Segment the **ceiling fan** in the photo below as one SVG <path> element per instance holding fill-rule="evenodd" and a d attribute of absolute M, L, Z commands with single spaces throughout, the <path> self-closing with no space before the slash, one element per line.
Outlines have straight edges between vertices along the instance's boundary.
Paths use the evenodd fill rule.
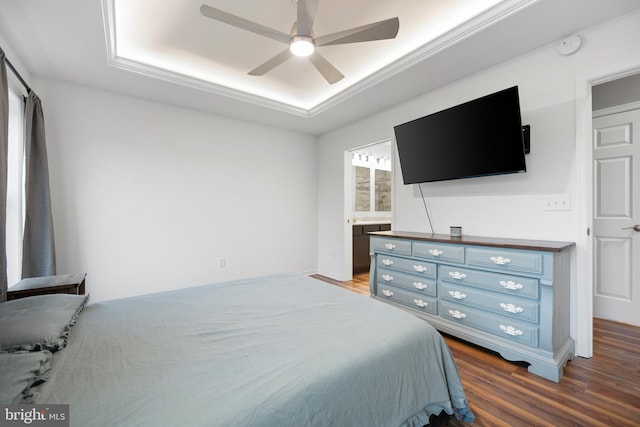
<path fill-rule="evenodd" d="M 293 56 L 306 56 L 329 84 L 333 84 L 343 79 L 344 75 L 316 51 L 316 47 L 345 44 L 396 38 L 399 28 L 399 21 L 397 17 L 361 26 L 330 34 L 316 37 L 313 33 L 313 25 L 319 0 L 297 0 L 297 20 L 292 29 L 291 34 L 287 34 L 212 7 L 204 4 L 200 8 L 201 14 L 206 17 L 264 36 L 288 45 L 288 48 L 249 72 L 248 75 L 259 76 L 263 75 Z"/>

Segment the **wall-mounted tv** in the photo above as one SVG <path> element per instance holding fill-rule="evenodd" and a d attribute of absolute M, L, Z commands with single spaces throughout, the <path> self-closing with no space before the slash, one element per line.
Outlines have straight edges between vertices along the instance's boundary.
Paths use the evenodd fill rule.
<path fill-rule="evenodd" d="M 526 172 L 524 143 L 520 109 L 518 87 L 514 86 L 510 88 L 455 106 L 394 127 L 397 146 L 404 184 L 409 184 L 504 174 Z"/>

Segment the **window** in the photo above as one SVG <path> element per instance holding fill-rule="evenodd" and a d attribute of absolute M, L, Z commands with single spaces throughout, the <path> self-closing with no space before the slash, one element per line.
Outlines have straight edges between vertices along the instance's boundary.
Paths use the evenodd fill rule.
<path fill-rule="evenodd" d="M 7 181 L 7 217 L 6 221 L 7 273 L 7 282 L 9 287 L 21 280 L 22 260 L 22 243 L 24 224 L 24 106 L 21 92 L 12 88 L 10 83 L 9 92 L 8 160 Z"/>

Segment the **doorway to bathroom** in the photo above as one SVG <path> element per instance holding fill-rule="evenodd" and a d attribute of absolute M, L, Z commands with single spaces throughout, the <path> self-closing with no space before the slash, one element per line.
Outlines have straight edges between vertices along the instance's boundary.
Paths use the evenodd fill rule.
<path fill-rule="evenodd" d="M 345 188 L 345 201 L 348 226 L 345 240 L 350 242 L 351 250 L 346 250 L 346 256 L 351 258 L 350 263 L 353 274 L 368 272 L 370 263 L 369 252 L 369 232 L 391 230 L 393 191 L 392 157 L 391 140 L 386 140 L 349 150 L 346 154 L 346 168 L 345 175 L 350 183 Z"/>

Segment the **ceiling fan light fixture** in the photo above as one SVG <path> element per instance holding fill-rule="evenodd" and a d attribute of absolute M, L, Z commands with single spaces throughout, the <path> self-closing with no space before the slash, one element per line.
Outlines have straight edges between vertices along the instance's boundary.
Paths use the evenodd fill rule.
<path fill-rule="evenodd" d="M 275 41 L 289 45 L 289 49 L 282 51 L 246 74 L 254 76 L 261 76 L 278 66 L 293 56 L 307 57 L 313 66 L 329 84 L 333 84 L 343 79 L 344 75 L 325 58 L 315 50 L 316 41 L 313 29 L 316 10 L 319 0 L 293 0 L 296 5 L 297 19 L 288 34 L 265 26 L 204 4 L 200 8 L 201 14 L 206 17 L 271 39 Z M 397 36 L 399 28 L 399 17 L 389 19 L 360 26 L 318 37 L 318 46 L 339 45 L 393 39 Z"/>
<path fill-rule="evenodd" d="M 313 40 L 311 37 L 303 36 L 294 36 L 291 40 L 290 45 L 290 49 L 291 53 L 297 56 L 306 57 L 311 55 L 315 50 L 315 45 Z"/>

